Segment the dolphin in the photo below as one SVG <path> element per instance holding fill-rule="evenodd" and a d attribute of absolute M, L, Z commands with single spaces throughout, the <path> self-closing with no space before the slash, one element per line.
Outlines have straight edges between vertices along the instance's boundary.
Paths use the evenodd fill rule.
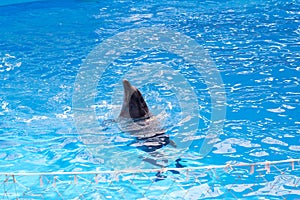
<path fill-rule="evenodd" d="M 147 152 L 153 152 L 169 144 L 174 147 L 176 147 L 175 143 L 173 142 L 161 127 L 158 119 L 150 112 L 148 107 L 140 91 L 136 87 L 132 86 L 128 80 L 124 79 L 123 82 L 124 94 L 122 108 L 118 118 L 121 125 L 121 129 L 129 133 L 137 139 L 131 146 L 135 146 L 140 149 Z"/>
<path fill-rule="evenodd" d="M 118 120 L 122 130 L 129 133 L 137 139 L 130 145 L 136 147 L 150 154 L 152 158 L 147 157 L 141 158 L 145 161 L 149 163 L 162 168 L 166 167 L 168 160 L 164 158 L 164 155 L 156 151 L 166 145 L 170 145 L 176 148 L 176 144 L 169 137 L 165 132 L 160 125 L 159 120 L 150 112 L 148 107 L 140 91 L 136 87 L 132 86 L 128 80 L 124 79 L 123 82 L 124 94 L 122 108 L 119 115 Z M 161 172 L 157 172 L 155 181 L 163 180 L 167 177 Z M 179 168 L 185 167 L 180 163 L 181 159 L 180 158 L 175 161 L 175 166 Z M 168 170 L 174 174 L 178 174 L 179 172 L 175 170 Z"/>

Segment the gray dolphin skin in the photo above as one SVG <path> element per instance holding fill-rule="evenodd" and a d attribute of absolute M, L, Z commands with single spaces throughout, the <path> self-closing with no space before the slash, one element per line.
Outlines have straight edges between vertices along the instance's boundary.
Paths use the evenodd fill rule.
<path fill-rule="evenodd" d="M 138 89 L 131 85 L 129 81 L 125 79 L 123 81 L 124 95 L 122 109 L 120 113 L 119 117 L 135 119 L 147 118 L 150 117 L 150 113 L 147 105 L 141 93 Z"/>
<path fill-rule="evenodd" d="M 140 149 L 147 152 L 152 152 L 166 145 L 170 144 L 173 146 L 175 146 L 169 138 L 169 137 L 160 126 L 159 120 L 157 120 L 155 116 L 152 115 L 140 91 L 135 87 L 131 85 L 129 81 L 125 79 L 123 82 L 124 94 L 122 108 L 119 117 L 119 121 L 121 125 L 121 130 L 128 132 L 137 139 L 131 146 L 135 146 Z"/>

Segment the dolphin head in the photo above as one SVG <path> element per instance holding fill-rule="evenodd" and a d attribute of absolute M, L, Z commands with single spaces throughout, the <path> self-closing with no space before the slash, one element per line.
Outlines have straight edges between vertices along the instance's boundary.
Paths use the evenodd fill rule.
<path fill-rule="evenodd" d="M 168 144 L 170 144 L 175 147 L 177 147 L 175 143 L 169 139 L 169 136 L 165 132 L 160 126 L 159 120 L 152 116 L 144 99 L 140 91 L 135 87 L 131 85 L 129 81 L 125 79 L 123 82 L 124 94 L 122 108 L 120 113 L 119 118 L 121 118 L 120 122 L 125 122 L 120 124 L 123 130 L 130 133 L 136 137 L 138 141 L 136 141 L 131 144 L 147 152 L 152 152 Z M 128 123 L 128 118 L 130 122 L 132 120 L 137 123 Z M 122 120 L 125 118 L 125 121 Z"/>
<path fill-rule="evenodd" d="M 149 117 L 150 115 L 148 107 L 141 93 L 136 87 L 132 86 L 128 80 L 124 79 L 123 82 L 124 94 L 122 108 L 119 117 L 135 119 L 141 119 Z"/>

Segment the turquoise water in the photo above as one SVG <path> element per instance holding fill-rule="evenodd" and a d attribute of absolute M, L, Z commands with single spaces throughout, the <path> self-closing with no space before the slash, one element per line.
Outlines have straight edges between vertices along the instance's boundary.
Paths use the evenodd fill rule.
<path fill-rule="evenodd" d="M 166 132 L 175 140 L 185 134 L 180 131 L 180 124 L 187 120 L 197 133 L 185 136 L 190 145 L 186 146 L 178 145 L 177 149 L 168 146 L 160 151 L 162 155 L 159 159 L 169 160 L 165 167 L 175 167 L 175 159 L 181 158 L 186 168 L 191 167 L 284 160 L 300 158 L 300 117 L 299 113 L 300 97 L 300 5 L 298 1 L 156 1 L 91 1 L 46 1 L 4 5 L 0 9 L 0 171 L 14 173 L 20 172 L 97 171 L 131 169 L 151 169 L 157 167 L 143 161 L 148 154 L 129 145 L 134 138 L 122 131 L 114 120 L 122 101 L 121 80 L 125 77 L 139 87 L 153 113 L 159 116 Z M 207 51 L 222 78 L 226 95 L 226 114 L 223 128 L 211 151 L 203 157 L 198 152 L 211 123 L 212 109 L 211 93 L 205 80 L 205 74 L 199 73 L 193 63 L 189 63 L 179 55 L 159 49 L 149 49 L 142 51 L 134 49 L 120 56 L 107 66 L 101 78 L 97 79 L 96 92 L 93 104 L 98 123 L 99 136 L 92 133 L 86 137 L 79 133 L 74 116 L 74 95 L 76 91 L 77 75 L 88 60 L 88 56 L 95 48 L 116 35 L 127 31 L 153 27 L 163 27 L 190 37 Z M 284 176 L 273 167 L 270 174 L 237 176 L 242 170 L 229 174 L 220 171 L 218 175 L 194 172 L 188 181 L 183 173 L 178 174 L 167 172 L 165 179 L 157 182 L 147 181 L 145 177 L 155 178 L 155 173 L 135 174 L 124 175 L 119 181 L 108 184 L 104 181 L 79 198 L 85 199 L 199 199 L 214 198 L 291 199 L 300 198 L 300 184 L 299 163 L 295 163 L 295 171 L 287 170 Z M 159 79 L 150 81 L 148 71 L 156 70 L 156 66 L 170 67 L 183 76 L 196 96 L 194 100 L 198 124 L 193 124 L 194 117 L 184 119 L 182 101 L 176 92 L 180 87 L 172 82 L 162 83 Z M 78 186 L 57 185 L 65 189 L 59 190 L 67 200 L 78 197 L 88 186 L 79 181 Z M 21 177 L 21 183 L 33 182 L 32 190 L 43 193 L 46 199 L 62 198 L 56 191 L 52 193 L 40 187 L 39 178 Z M 160 78 L 167 80 L 170 75 L 161 73 Z M 91 79 L 85 79 L 84 84 L 91 84 L 93 77 L 91 73 Z M 286 170 L 289 164 L 276 166 Z M 106 175 L 105 180 L 116 179 Z M 250 184 L 257 184 L 250 190 Z M 10 196 L 2 192 L 2 197 Z M 227 187 L 234 188 L 230 193 Z M 84 120 L 89 121 L 89 115 Z M 33 193 L 27 192 L 25 196 Z"/>

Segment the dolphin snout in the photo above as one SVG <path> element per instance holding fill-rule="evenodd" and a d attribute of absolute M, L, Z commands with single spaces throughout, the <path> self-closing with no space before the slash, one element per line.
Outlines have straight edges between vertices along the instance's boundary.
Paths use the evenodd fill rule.
<path fill-rule="evenodd" d="M 126 78 L 125 80 L 124 78 L 123 83 L 124 88 L 128 88 L 132 86 L 131 85 L 130 83 Z"/>
<path fill-rule="evenodd" d="M 123 81 L 124 93 L 126 95 L 130 95 L 136 90 L 135 87 L 132 86 L 128 80 L 124 79 Z"/>

